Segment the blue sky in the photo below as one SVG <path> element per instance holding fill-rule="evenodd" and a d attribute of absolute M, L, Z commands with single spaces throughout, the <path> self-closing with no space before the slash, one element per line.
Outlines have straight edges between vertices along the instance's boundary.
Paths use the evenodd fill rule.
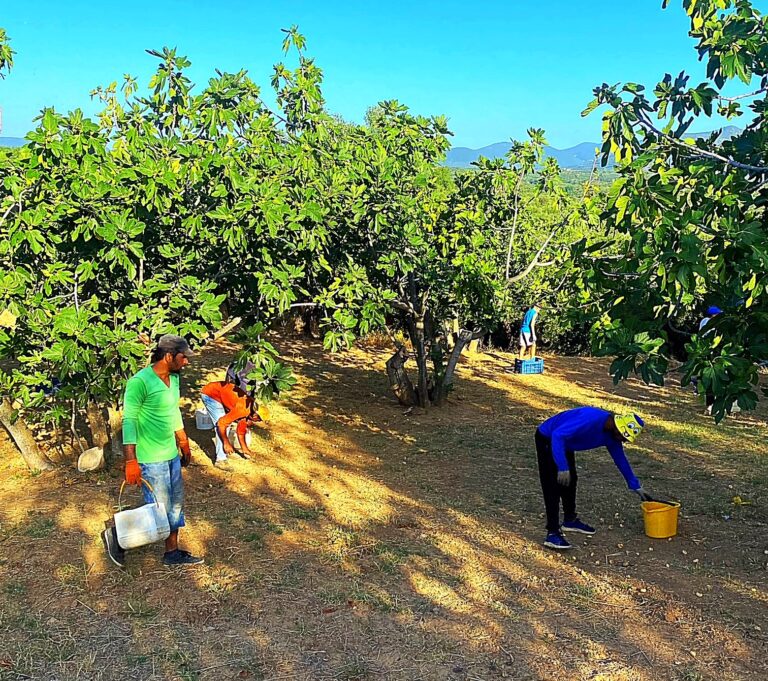
<path fill-rule="evenodd" d="M 591 98 L 591 89 L 600 82 L 633 81 L 653 86 L 665 72 L 686 70 L 699 80 L 704 73 L 687 32 L 688 22 L 678 0 L 662 12 L 660 0 L 545 0 L 389 2 L 220 0 L 216 2 L 193 0 L 136 0 L 126 3 L 51 0 L 16 2 L 6 1 L 0 13 L 0 26 L 6 29 L 17 52 L 15 69 L 0 86 L 4 136 L 24 136 L 40 108 L 51 105 L 62 111 L 80 107 L 92 114 L 98 106 L 89 100 L 89 90 L 132 73 L 145 84 L 156 63 L 144 50 L 174 45 L 191 59 L 193 81 L 204 84 L 217 68 L 224 70 L 248 69 L 253 79 L 267 89 L 273 63 L 282 59 L 280 28 L 296 23 L 307 38 L 308 50 L 326 74 L 324 90 L 329 108 L 350 120 L 361 121 L 367 108 L 383 99 L 396 98 L 421 114 L 446 114 L 454 134 L 453 145 L 476 147 L 523 136 L 529 126 L 544 127 L 551 144 L 560 148 L 600 138 L 600 116 L 581 119 L 579 113 Z M 768 0 L 754 3 L 766 11 Z"/>

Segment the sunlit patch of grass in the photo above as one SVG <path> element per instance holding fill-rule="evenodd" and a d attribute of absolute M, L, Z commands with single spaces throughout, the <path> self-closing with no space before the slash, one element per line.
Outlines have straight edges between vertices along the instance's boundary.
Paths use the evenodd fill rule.
<path fill-rule="evenodd" d="M 57 567 L 55 571 L 55 576 L 62 584 L 74 587 L 78 589 L 83 589 L 87 584 L 86 575 L 83 564 L 77 565 L 66 563 Z"/>
<path fill-rule="evenodd" d="M 322 551 L 322 555 L 330 562 L 340 564 L 348 560 L 359 558 L 365 555 L 374 553 L 377 542 L 355 530 L 351 530 L 334 524 L 326 529 L 326 544 Z"/>
<path fill-rule="evenodd" d="M 207 569 L 200 575 L 199 580 L 200 586 L 209 594 L 217 598 L 224 596 L 232 592 L 246 581 L 243 574 L 229 565 L 222 564 L 213 569 Z"/>
<path fill-rule="evenodd" d="M 414 591 L 424 599 L 452 611 L 457 614 L 466 614 L 472 610 L 472 604 L 443 579 L 444 575 L 439 576 L 435 575 L 433 569 L 428 565 L 424 568 L 416 568 L 409 570 L 409 581 Z"/>

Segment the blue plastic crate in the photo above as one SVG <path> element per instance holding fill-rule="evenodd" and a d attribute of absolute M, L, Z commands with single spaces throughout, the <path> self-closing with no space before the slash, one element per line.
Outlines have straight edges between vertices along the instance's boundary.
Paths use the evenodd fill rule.
<path fill-rule="evenodd" d="M 526 374 L 541 374 L 544 370 L 544 359 L 537 357 L 538 358 L 525 360 L 515 359 L 515 373 Z"/>

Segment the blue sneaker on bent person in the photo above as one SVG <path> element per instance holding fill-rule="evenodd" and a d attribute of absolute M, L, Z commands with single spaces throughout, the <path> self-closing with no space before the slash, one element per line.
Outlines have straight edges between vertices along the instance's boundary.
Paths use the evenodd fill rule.
<path fill-rule="evenodd" d="M 562 530 L 572 532 L 580 533 L 588 535 L 594 535 L 596 532 L 595 528 L 583 522 L 577 518 L 570 521 L 564 521 L 562 525 Z"/>
<path fill-rule="evenodd" d="M 544 542 L 544 546 L 557 550 L 565 550 L 573 548 L 573 547 L 563 535 L 559 532 L 549 532 Z"/>

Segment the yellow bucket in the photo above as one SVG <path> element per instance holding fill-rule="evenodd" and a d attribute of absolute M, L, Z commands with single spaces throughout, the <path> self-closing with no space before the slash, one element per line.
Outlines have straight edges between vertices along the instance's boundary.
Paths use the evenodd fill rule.
<path fill-rule="evenodd" d="M 661 539 L 675 536 L 677 533 L 678 515 L 680 507 L 680 503 L 665 503 L 653 501 L 644 501 L 641 505 L 643 511 L 645 528 L 645 532 L 648 537 Z"/>

